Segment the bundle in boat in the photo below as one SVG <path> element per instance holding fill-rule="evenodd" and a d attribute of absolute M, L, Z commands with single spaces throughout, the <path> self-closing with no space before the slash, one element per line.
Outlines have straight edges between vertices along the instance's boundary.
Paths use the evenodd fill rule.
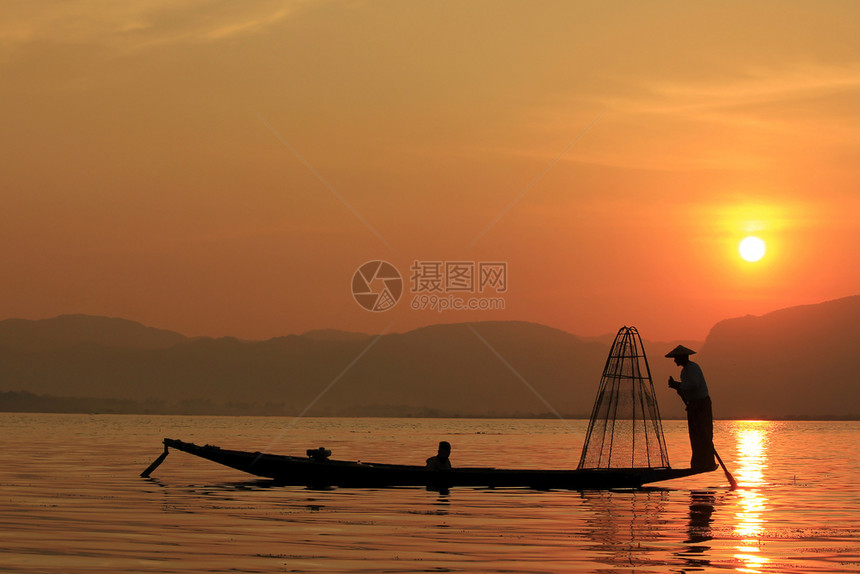
<path fill-rule="evenodd" d="M 606 469 L 619 468 L 666 469 L 670 467 L 660 416 L 649 366 L 641 338 L 636 328 L 624 326 L 618 331 L 607 358 L 592 412 L 578 468 L 583 469 Z"/>

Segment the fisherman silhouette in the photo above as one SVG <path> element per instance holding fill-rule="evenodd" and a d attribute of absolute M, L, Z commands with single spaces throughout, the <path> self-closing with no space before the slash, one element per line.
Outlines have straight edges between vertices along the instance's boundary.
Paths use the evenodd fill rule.
<path fill-rule="evenodd" d="M 678 344 L 678 346 L 664 356 L 668 358 L 673 358 L 676 365 L 681 366 L 680 381 L 676 381 L 673 377 L 669 377 L 668 386 L 675 389 L 686 405 L 688 430 L 692 452 L 691 463 L 691 468 L 697 470 L 713 470 L 717 468 L 714 458 L 712 405 L 705 379 L 701 369 L 697 363 L 690 361 L 689 356 L 697 352 Z"/>

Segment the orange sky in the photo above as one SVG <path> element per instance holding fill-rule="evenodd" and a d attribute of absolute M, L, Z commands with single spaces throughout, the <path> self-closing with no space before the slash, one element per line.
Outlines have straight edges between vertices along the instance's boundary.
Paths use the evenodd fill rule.
<path fill-rule="evenodd" d="M 172 0 L 109 3 L 85 1 L 53 4 L 23 2 L 5 6 L 0 28 L 0 270 L 0 317 L 44 318 L 69 312 L 119 316 L 192 335 L 262 338 L 320 328 L 402 331 L 429 323 L 499 319 L 536 321 L 583 335 L 605 334 L 631 323 L 648 339 L 703 338 L 717 319 L 859 294 L 860 175 L 860 5 L 852 2 L 660 3 L 476 2 L 235 2 Z M 414 311 L 409 306 L 408 270 L 413 261 L 507 261 L 509 285 L 503 311 Z M 393 310 L 370 314 L 352 300 L 349 283 L 358 265 L 385 258 L 407 275 L 407 291 Z M 767 242 L 768 253 L 759 263 L 745 263 L 737 255 L 737 242 L 752 231 Z"/>

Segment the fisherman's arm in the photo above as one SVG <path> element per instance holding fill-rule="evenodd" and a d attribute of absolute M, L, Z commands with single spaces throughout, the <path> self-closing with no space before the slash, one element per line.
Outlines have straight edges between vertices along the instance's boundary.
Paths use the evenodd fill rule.
<path fill-rule="evenodd" d="M 681 375 L 681 380 L 677 381 L 673 377 L 669 376 L 669 386 L 677 391 L 681 395 L 692 393 L 697 393 L 702 388 L 706 388 L 703 374 L 698 366 L 691 363 L 682 370 Z"/>

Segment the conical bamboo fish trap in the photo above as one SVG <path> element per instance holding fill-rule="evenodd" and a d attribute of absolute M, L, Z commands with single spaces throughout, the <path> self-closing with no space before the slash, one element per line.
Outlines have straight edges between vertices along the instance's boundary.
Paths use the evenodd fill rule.
<path fill-rule="evenodd" d="M 662 426 L 649 366 L 641 339 L 636 327 L 621 327 L 615 338 L 606 362 L 589 424 L 578 469 L 637 468 L 670 468 Z"/>

